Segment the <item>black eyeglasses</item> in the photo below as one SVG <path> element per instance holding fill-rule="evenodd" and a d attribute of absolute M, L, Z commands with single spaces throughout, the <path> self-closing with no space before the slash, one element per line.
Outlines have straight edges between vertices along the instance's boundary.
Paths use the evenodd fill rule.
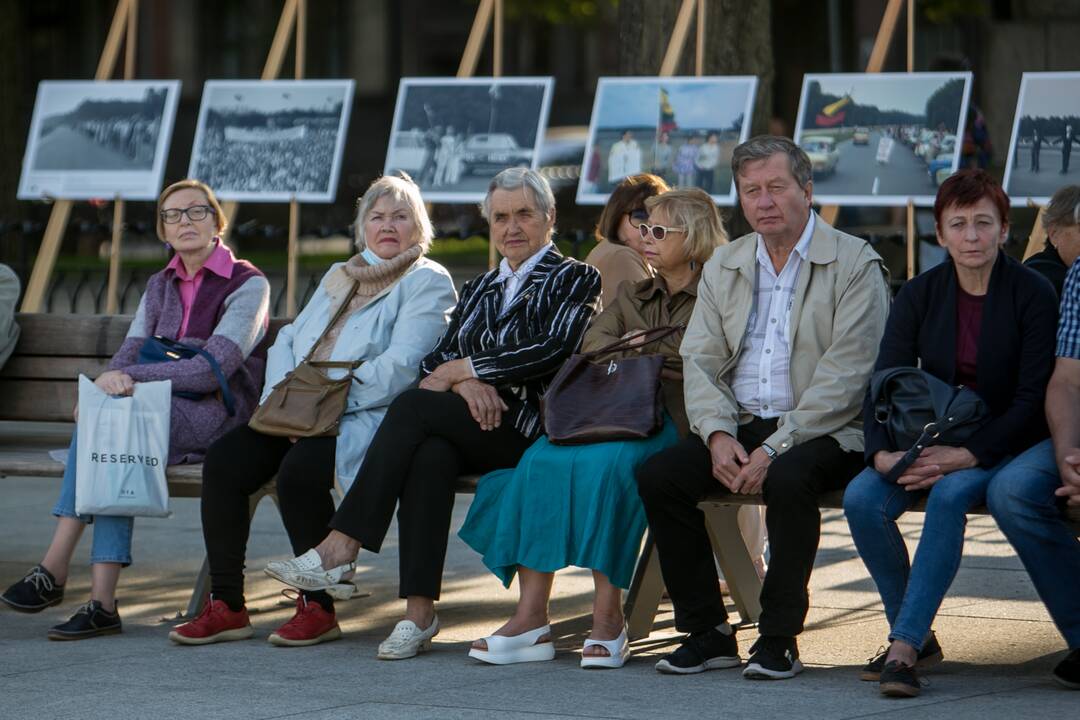
<path fill-rule="evenodd" d="M 678 227 L 674 227 L 659 225 L 649 225 L 645 223 L 641 223 L 638 227 L 642 239 L 646 239 L 650 233 L 656 241 L 663 241 L 668 233 L 686 232 L 688 228 Z"/>
<path fill-rule="evenodd" d="M 648 212 L 643 209 L 637 209 L 627 213 L 631 226 L 637 228 L 648 219 Z"/>
<path fill-rule="evenodd" d="M 215 212 L 212 207 L 204 205 L 197 205 L 184 209 L 168 209 L 164 210 L 159 213 L 164 223 L 169 224 L 175 224 L 180 222 L 182 216 L 186 215 L 191 222 L 196 222 L 204 220 L 207 216 Z"/>

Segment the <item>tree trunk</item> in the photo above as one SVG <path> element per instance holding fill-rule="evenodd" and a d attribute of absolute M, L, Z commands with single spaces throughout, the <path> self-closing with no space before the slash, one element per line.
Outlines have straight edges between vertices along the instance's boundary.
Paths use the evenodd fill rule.
<path fill-rule="evenodd" d="M 759 81 L 751 134 L 765 133 L 772 110 L 772 88 L 774 73 L 770 4 L 753 0 L 706 0 L 706 40 L 704 75 L 757 75 Z M 623 76 L 652 76 L 658 73 L 674 27 L 682 0 L 620 0 L 618 15 L 619 73 Z M 683 52 L 676 69 L 676 75 L 693 75 L 695 68 L 696 25 L 692 23 Z"/>

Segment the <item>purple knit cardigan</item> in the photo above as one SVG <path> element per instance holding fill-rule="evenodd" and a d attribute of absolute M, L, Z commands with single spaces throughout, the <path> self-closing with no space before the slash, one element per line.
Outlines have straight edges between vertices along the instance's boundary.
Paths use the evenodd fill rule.
<path fill-rule="evenodd" d="M 122 370 L 138 382 L 171 379 L 173 390 L 208 393 L 198 401 L 174 396 L 172 400 L 169 463 L 200 462 L 212 442 L 234 427 L 247 422 L 258 403 L 264 376 L 270 288 L 265 277 L 255 266 L 244 260 L 234 260 L 231 277 L 225 278 L 207 271 L 193 303 L 185 337 L 178 338 L 183 312 L 176 273 L 170 267 L 151 276 L 125 340 L 108 365 L 110 370 Z M 219 384 L 208 362 L 201 356 L 174 362 L 138 364 L 139 350 L 147 337 L 156 335 L 178 340 L 190 345 L 205 348 L 218 362 L 228 381 L 235 400 L 236 414 L 230 419 L 218 394 Z"/>

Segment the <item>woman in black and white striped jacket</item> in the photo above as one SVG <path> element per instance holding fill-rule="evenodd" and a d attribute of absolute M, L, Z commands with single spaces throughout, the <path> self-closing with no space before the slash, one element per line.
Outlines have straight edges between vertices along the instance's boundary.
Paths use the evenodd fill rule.
<path fill-rule="evenodd" d="M 491 182 L 481 210 L 503 259 L 499 267 L 467 283 L 445 334 L 422 363 L 420 388 L 402 393 L 390 406 L 352 486 L 330 523 L 331 533 L 318 547 L 293 560 L 269 564 L 268 574 L 305 591 L 327 588 L 352 567 L 360 548 L 378 553 L 399 500 L 400 596 L 407 599 L 406 617 L 379 648 L 380 659 L 403 659 L 428 648 L 439 627 L 434 605 L 439 596 L 457 475 L 512 467 L 541 432 L 539 398 L 561 364 L 575 351 L 596 308 L 602 284 L 597 269 L 561 255 L 551 240 L 555 218 L 555 200 L 544 177 L 527 168 L 512 168 L 499 173 Z"/>

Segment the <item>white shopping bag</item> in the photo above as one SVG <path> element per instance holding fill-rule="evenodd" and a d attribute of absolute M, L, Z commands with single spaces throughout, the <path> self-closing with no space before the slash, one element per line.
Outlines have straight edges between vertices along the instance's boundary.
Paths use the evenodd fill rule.
<path fill-rule="evenodd" d="M 166 473 L 171 415 L 171 381 L 136 383 L 133 396 L 109 396 L 84 375 L 79 375 L 79 416 L 77 424 L 76 491 L 75 512 L 81 515 L 107 515 L 169 517 Z"/>

